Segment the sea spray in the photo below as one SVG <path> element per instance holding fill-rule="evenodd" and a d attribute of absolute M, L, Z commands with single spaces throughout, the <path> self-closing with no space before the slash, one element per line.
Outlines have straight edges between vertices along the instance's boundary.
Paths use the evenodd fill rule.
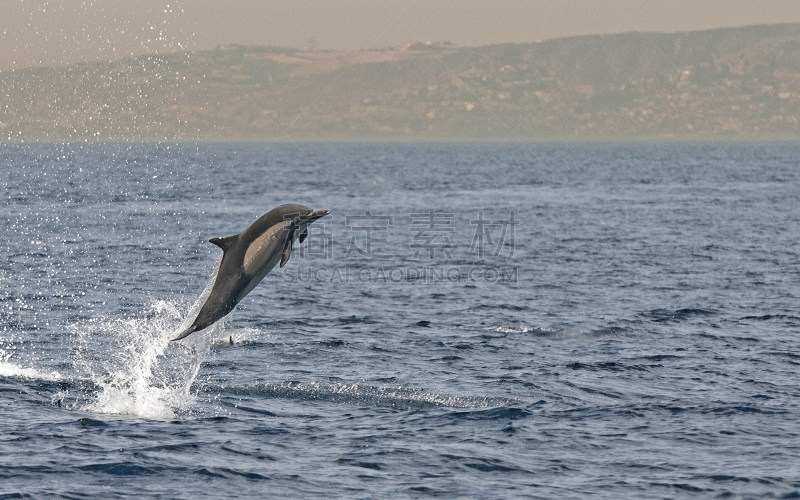
<path fill-rule="evenodd" d="M 34 364 L 34 360 L 31 359 L 33 355 L 22 346 L 22 342 L 17 339 L 12 335 L 7 335 L 7 331 L 1 330 L 2 334 L 0 337 L 0 378 L 12 377 L 25 378 L 33 380 L 56 381 L 62 379 L 62 374 L 58 371 L 45 368 L 36 368 L 30 365 Z"/>
<path fill-rule="evenodd" d="M 211 341 L 224 327 L 224 321 L 220 321 L 208 329 L 178 343 L 169 341 L 191 323 L 213 287 L 219 262 L 217 262 L 214 273 L 185 316 L 181 314 L 175 303 L 161 300 L 154 302 L 144 317 L 95 319 L 72 326 L 78 342 L 75 367 L 87 374 L 98 388 L 97 395 L 82 409 L 98 413 L 123 414 L 155 419 L 168 419 L 190 411 L 196 403 L 191 388 L 210 349 Z"/>
<path fill-rule="evenodd" d="M 21 366 L 15 363 L 3 358 L 3 354 L 0 350 L 0 377 L 15 377 L 24 378 L 32 380 L 55 381 L 61 380 L 62 376 L 59 371 L 42 371 L 35 368 Z"/>
<path fill-rule="evenodd" d="M 195 401 L 190 389 L 209 350 L 210 338 L 222 325 L 181 344 L 171 343 L 171 339 L 183 319 L 174 303 L 159 301 L 153 304 L 145 317 L 95 319 L 72 326 L 79 343 L 75 363 L 76 368 L 94 382 L 97 392 L 83 410 L 101 413 L 133 415 L 145 418 L 167 419 L 191 410 Z"/>

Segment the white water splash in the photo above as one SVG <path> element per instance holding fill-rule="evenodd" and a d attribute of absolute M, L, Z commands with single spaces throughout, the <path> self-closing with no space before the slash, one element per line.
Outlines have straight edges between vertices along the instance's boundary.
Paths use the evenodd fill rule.
<path fill-rule="evenodd" d="M 239 328 L 233 328 L 226 330 L 221 338 L 215 338 L 211 348 L 224 348 L 243 343 L 251 342 L 261 337 L 261 333 L 258 329 L 246 327 Z"/>
<path fill-rule="evenodd" d="M 498 326 L 494 327 L 490 327 L 484 328 L 484 330 L 495 331 L 501 333 L 508 333 L 512 334 L 523 333 L 532 333 L 546 334 L 555 333 L 551 330 L 546 328 L 531 327 L 525 326 Z"/>
<path fill-rule="evenodd" d="M 84 410 L 101 413 L 131 415 L 145 418 L 160 419 L 174 418 L 177 414 L 190 411 L 195 403 L 195 396 L 191 394 L 190 389 L 209 350 L 210 337 L 223 326 L 219 323 L 206 331 L 195 334 L 180 343 L 171 343 L 183 320 L 175 304 L 164 301 L 155 302 L 146 317 L 119 319 L 97 319 L 75 325 L 73 329 L 79 341 L 76 368 L 85 373 L 99 388 L 94 401 L 87 405 Z"/>
<path fill-rule="evenodd" d="M 410 408 L 424 406 L 459 408 L 490 408 L 504 405 L 514 401 L 509 399 L 471 396 L 452 396 L 420 388 L 363 385 L 356 383 L 351 384 L 343 383 L 328 384 L 317 382 L 304 383 L 284 382 L 280 384 L 258 384 L 247 387 L 227 387 L 226 390 L 230 393 L 238 392 L 246 394 L 253 393 L 262 393 L 273 397 L 323 400 L 349 404 L 383 406 L 398 408 Z"/>
<path fill-rule="evenodd" d="M 56 371 L 49 372 L 43 372 L 33 368 L 22 367 L 14 363 L 8 361 L 8 357 L 5 357 L 5 352 L 0 352 L 0 377 L 14 377 L 25 378 L 33 380 L 54 381 L 60 380 L 62 377 L 60 373 Z"/>

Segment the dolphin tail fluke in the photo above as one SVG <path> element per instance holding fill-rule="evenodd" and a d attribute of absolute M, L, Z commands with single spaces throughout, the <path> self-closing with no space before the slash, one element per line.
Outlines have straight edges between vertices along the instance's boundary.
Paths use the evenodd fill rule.
<path fill-rule="evenodd" d="M 171 341 L 175 341 L 180 340 L 186 337 L 197 330 L 197 325 L 193 324 L 186 329 L 177 337 L 171 340 Z"/>

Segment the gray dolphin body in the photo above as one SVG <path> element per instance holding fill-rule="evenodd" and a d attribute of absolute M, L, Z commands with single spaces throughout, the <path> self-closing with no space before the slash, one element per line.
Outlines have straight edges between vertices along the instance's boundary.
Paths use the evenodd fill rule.
<path fill-rule="evenodd" d="M 293 242 L 296 238 L 301 242 L 307 237 L 307 226 L 316 220 L 329 214 L 327 210 L 313 210 L 305 206 L 294 204 L 287 204 L 276 208 L 261 216 L 242 232 L 236 235 L 208 240 L 223 249 L 223 255 L 216 278 L 209 296 L 201 308 L 194 322 L 172 341 L 180 340 L 197 331 L 203 330 L 231 312 L 234 308 L 269 272 L 279 261 L 282 268 L 290 256 Z"/>

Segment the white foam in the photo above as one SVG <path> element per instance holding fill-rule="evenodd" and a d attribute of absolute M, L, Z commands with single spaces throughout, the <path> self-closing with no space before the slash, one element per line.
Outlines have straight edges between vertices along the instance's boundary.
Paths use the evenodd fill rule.
<path fill-rule="evenodd" d="M 94 400 L 82 409 L 99 413 L 131 415 L 144 418 L 161 419 L 173 418 L 179 413 L 191 410 L 196 399 L 189 391 L 209 350 L 209 338 L 221 325 L 209 328 L 207 332 L 196 333 L 179 344 L 170 343 L 183 320 L 175 304 L 160 300 L 152 305 L 148 314 L 140 318 L 110 318 L 93 320 L 72 326 L 79 342 L 76 368 L 85 372 L 99 388 Z"/>
<path fill-rule="evenodd" d="M 60 380 L 62 377 L 60 373 L 56 371 L 49 372 L 43 372 L 33 368 L 22 367 L 10 362 L 6 360 L 0 361 L 0 377 L 16 377 L 34 380 L 55 381 Z"/>
<path fill-rule="evenodd" d="M 530 328 L 526 326 L 499 326 L 495 327 L 484 328 L 487 330 L 495 331 L 501 333 L 528 333 L 533 331 L 537 332 L 548 331 L 543 329 L 537 328 Z"/>
<path fill-rule="evenodd" d="M 437 393 L 421 388 L 415 388 L 361 385 L 357 384 L 337 383 L 330 385 L 317 382 L 304 383 L 284 382 L 278 386 L 267 384 L 266 388 L 279 394 L 284 393 L 307 395 L 314 399 L 326 399 L 336 401 L 375 404 L 395 407 L 412 406 L 422 404 L 444 407 L 461 408 L 489 408 L 505 404 L 506 401 L 495 398 L 467 396 L 451 396 Z"/>

